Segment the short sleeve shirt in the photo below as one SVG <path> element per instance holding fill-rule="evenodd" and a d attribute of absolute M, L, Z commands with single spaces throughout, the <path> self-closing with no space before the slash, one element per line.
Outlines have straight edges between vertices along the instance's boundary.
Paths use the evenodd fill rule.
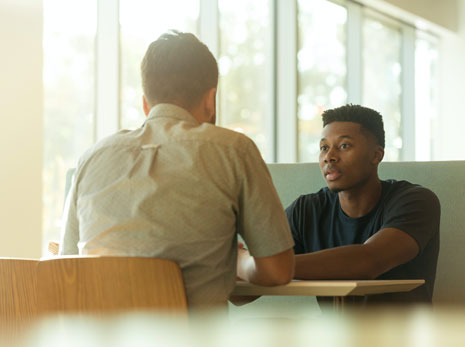
<path fill-rule="evenodd" d="M 431 302 L 433 292 L 439 248 L 440 203 L 435 194 L 426 188 L 404 181 L 387 180 L 382 182 L 382 193 L 379 201 L 373 210 L 366 215 L 358 218 L 352 218 L 347 216 L 340 207 L 338 194 L 325 187 L 315 194 L 302 195 L 289 206 L 286 211 L 295 243 L 295 254 L 309 253 L 330 248 L 355 244 L 362 244 L 379 230 L 386 228 L 395 228 L 403 231 L 411 236 L 417 243 L 420 249 L 419 253 L 414 259 L 391 270 L 381 275 L 378 279 L 425 279 L 426 283 L 411 292 L 375 295 L 368 299 L 372 301 L 423 302 Z"/>
<path fill-rule="evenodd" d="M 161 257 L 176 261 L 182 269 L 189 306 L 225 304 L 235 284 L 237 253 L 237 233 L 244 239 L 252 256 L 261 257 L 274 255 L 294 246 L 285 214 L 267 168 L 255 144 L 245 135 L 207 123 L 200 124 L 185 110 L 172 104 L 161 104 L 153 107 L 143 127 L 132 131 L 124 130 L 101 141 L 84 154 L 79 162 L 66 207 L 61 254 L 85 254 Z"/>

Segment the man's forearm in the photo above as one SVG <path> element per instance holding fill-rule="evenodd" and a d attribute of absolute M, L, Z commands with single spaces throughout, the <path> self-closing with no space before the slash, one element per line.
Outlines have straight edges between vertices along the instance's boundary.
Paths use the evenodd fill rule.
<path fill-rule="evenodd" d="M 364 245 L 351 245 L 349 246 L 337 247 L 311 253 L 296 255 L 295 260 L 295 279 L 372 279 L 377 277 L 384 271 L 378 267 L 373 258 Z"/>
<path fill-rule="evenodd" d="M 292 248 L 280 253 L 272 256 L 260 258 L 253 258 L 246 250 L 239 250 L 239 253 L 237 267 L 237 275 L 242 279 L 251 283 L 264 286 L 270 286 L 287 284 L 293 277 L 294 267 L 294 254 Z"/>
<path fill-rule="evenodd" d="M 352 245 L 332 248 L 312 253 L 300 255 L 296 255 L 296 265 L 295 278 L 304 279 L 373 279 L 387 271 L 395 267 L 414 259 L 420 250 L 417 242 L 408 234 L 399 229 L 391 228 L 386 228 L 379 231 L 372 236 L 362 245 Z"/>

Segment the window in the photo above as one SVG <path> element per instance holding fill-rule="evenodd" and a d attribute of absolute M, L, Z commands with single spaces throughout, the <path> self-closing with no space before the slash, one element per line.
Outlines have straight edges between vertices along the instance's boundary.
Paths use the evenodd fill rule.
<path fill-rule="evenodd" d="M 269 157 L 271 149 L 269 144 L 271 140 L 266 130 L 273 118 L 269 117 L 271 104 L 269 91 L 271 82 L 270 73 L 271 69 L 270 52 L 270 10 L 270 0 L 239 0 L 235 1 L 225 0 L 219 0 L 219 6 L 220 52 L 218 61 L 220 71 L 218 117 L 219 124 L 223 126 L 245 134 L 252 138 L 265 158 Z"/>
<path fill-rule="evenodd" d="M 366 16 L 363 23 L 363 86 L 362 101 L 363 105 L 374 109 L 378 111 L 382 114 L 386 136 L 385 161 L 396 161 L 401 159 L 401 152 L 403 146 L 401 128 L 402 123 L 401 114 L 401 74 L 402 70 L 401 65 L 401 31 L 397 28 L 372 17 Z"/>
<path fill-rule="evenodd" d="M 197 34 L 199 11 L 199 1 L 191 0 L 172 0 L 168 1 L 158 0 L 120 0 L 120 19 L 121 53 L 121 125 L 122 129 L 134 129 L 141 126 L 145 119 L 142 107 L 142 88 L 140 72 L 140 64 L 149 44 L 154 41 L 163 33 L 171 29 L 190 32 Z"/>
<path fill-rule="evenodd" d="M 346 103 L 347 98 L 346 85 L 346 27 L 347 13 L 346 8 L 325 0 L 308 1 L 298 0 L 298 47 L 297 58 L 298 80 L 297 110 L 298 124 L 298 160 L 304 162 L 318 160 L 320 135 L 322 128 L 321 114 L 326 109 L 340 106 Z"/>
<path fill-rule="evenodd" d="M 83 0 L 79 2 L 65 2 L 57 0 L 46 0 L 43 5 L 44 21 L 43 33 L 44 61 L 43 79 L 44 83 L 44 140 L 43 179 L 43 228 L 44 240 L 57 239 L 59 235 L 61 218 L 64 199 L 64 191 L 66 172 L 69 168 L 75 167 L 77 159 L 93 142 L 94 136 L 94 65 L 94 44 L 96 29 L 96 0 Z"/>

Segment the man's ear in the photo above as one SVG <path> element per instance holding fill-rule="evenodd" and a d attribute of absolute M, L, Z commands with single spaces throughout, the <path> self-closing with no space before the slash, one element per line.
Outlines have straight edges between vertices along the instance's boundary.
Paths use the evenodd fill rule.
<path fill-rule="evenodd" d="M 216 120 L 216 93 L 217 89 L 216 88 L 212 88 L 206 92 L 204 101 L 205 103 L 205 109 L 209 119 L 208 122 L 215 124 Z"/>
<path fill-rule="evenodd" d="M 372 163 L 377 165 L 378 164 L 383 160 L 384 156 L 384 148 L 380 146 L 377 146 L 374 152 L 373 160 Z"/>
<path fill-rule="evenodd" d="M 143 109 L 145 116 L 148 116 L 149 113 L 151 108 L 149 105 L 149 104 L 144 94 L 143 96 Z"/>

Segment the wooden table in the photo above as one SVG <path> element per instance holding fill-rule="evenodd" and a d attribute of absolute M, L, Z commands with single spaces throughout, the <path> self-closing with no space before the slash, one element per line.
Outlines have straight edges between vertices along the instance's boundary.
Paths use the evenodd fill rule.
<path fill-rule="evenodd" d="M 232 295 L 245 297 L 250 296 L 261 296 L 265 295 L 282 296 L 328 296 L 333 297 L 333 304 L 336 311 L 342 311 L 344 304 L 344 298 L 348 296 L 362 296 L 372 294 L 377 294 L 397 292 L 408 292 L 424 284 L 425 280 L 304 280 L 295 280 L 288 284 L 283 286 L 268 287 L 255 285 L 241 281 L 237 282 Z"/>

